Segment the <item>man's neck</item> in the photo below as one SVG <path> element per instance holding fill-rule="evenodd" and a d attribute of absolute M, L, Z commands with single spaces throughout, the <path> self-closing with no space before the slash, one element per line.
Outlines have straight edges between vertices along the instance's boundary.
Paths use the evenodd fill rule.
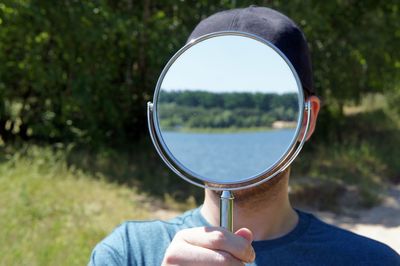
<path fill-rule="evenodd" d="M 256 188 L 237 192 L 237 200 L 234 201 L 234 232 L 240 228 L 245 227 L 249 229 L 253 232 L 254 240 L 264 240 L 278 238 L 290 232 L 298 224 L 298 216 L 291 206 L 288 196 L 288 188 L 289 170 L 272 180 Z M 219 226 L 219 195 L 212 191 L 206 189 L 204 202 L 201 213 L 209 223 L 215 226 Z"/>

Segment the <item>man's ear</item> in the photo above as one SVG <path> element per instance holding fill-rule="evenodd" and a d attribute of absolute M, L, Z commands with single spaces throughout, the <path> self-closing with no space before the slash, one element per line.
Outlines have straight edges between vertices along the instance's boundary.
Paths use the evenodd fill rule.
<path fill-rule="evenodd" d="M 320 101 L 318 97 L 316 96 L 310 96 L 305 100 L 310 102 L 311 106 L 310 123 L 308 133 L 307 131 L 306 141 L 309 140 L 313 133 L 315 129 L 316 124 L 318 115 L 320 108 Z M 302 138 L 306 127 L 307 121 L 306 122 L 307 114 L 305 110 L 304 113 L 303 119 L 301 132 L 299 138 L 299 142 Z"/>

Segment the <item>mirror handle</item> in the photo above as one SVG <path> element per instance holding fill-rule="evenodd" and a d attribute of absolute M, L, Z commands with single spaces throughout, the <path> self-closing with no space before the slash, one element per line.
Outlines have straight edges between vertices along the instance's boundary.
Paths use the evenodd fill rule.
<path fill-rule="evenodd" d="M 229 231 L 233 233 L 233 203 L 234 197 L 232 192 L 230 191 L 223 191 L 220 198 L 220 227 L 224 228 Z"/>

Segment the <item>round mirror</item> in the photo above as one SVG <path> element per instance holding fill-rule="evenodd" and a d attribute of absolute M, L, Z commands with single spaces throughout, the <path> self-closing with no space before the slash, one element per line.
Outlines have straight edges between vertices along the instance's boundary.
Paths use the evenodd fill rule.
<path fill-rule="evenodd" d="M 171 59 L 163 71 L 157 84 L 152 109 L 150 125 L 153 131 L 156 146 L 160 154 L 174 171 L 198 184 L 204 182 L 224 187 L 252 183 L 252 181 L 270 177 L 289 160 L 298 144 L 304 109 L 304 102 L 301 84 L 293 67 L 283 54 L 274 46 L 261 38 L 246 33 L 232 32 L 222 32 L 204 36 L 186 45 Z"/>

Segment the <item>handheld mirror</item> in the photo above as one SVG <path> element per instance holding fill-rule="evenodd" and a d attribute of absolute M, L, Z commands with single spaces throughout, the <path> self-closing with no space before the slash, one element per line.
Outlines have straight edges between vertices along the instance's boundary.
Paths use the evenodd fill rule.
<path fill-rule="evenodd" d="M 187 44 L 172 57 L 162 72 L 156 86 L 153 103 L 148 102 L 148 118 L 150 134 L 157 151 L 163 160 L 173 172 L 190 183 L 209 189 L 223 191 L 221 198 L 221 225 L 231 231 L 233 227 L 232 207 L 234 190 L 252 187 L 268 180 L 285 170 L 298 154 L 305 140 L 310 118 L 309 103 L 305 103 L 301 84 L 293 67 L 287 58 L 274 46 L 260 37 L 242 32 L 218 32 L 203 36 Z"/>

